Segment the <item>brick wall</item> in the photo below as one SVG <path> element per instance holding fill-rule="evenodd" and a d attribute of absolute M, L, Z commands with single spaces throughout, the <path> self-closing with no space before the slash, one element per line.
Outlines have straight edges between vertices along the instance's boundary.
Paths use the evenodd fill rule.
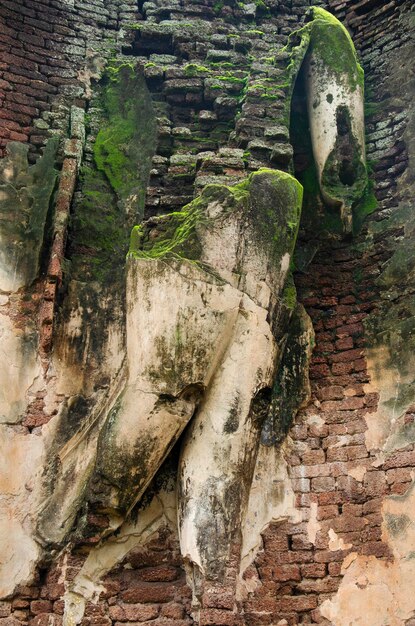
<path fill-rule="evenodd" d="M 44 144 L 50 130 L 66 130 L 69 120 L 68 116 L 71 103 L 85 106 L 85 83 L 88 64 L 93 75 L 93 62 L 96 54 L 106 55 L 119 39 L 120 21 L 134 21 L 137 15 L 137 5 L 131 0 L 119 1 L 96 0 L 92 2 L 76 1 L 72 3 L 61 0 L 21 0 L 17 1 L 3 0 L 0 12 L 0 155 L 3 155 L 7 142 L 12 140 L 30 143 L 33 159 Z"/>
<path fill-rule="evenodd" d="M 243 602 L 244 622 L 250 626 L 316 623 L 328 624 L 317 608 L 337 591 L 342 577 L 341 566 L 349 551 L 390 559 L 389 547 L 382 541 L 381 503 L 386 494 L 404 494 L 410 483 L 415 453 L 412 445 L 396 451 L 384 464 L 376 464 L 365 446 L 366 413 L 375 410 L 378 396 L 370 389 L 365 357 L 365 318 L 379 307 L 379 295 L 376 280 L 402 232 L 392 229 L 368 244 L 365 228 L 353 242 L 326 244 L 305 274 L 295 277 L 300 297 L 313 321 L 317 339 L 311 368 L 312 400 L 290 430 L 286 452 L 291 482 L 304 521 L 296 524 L 284 521 L 271 525 L 263 534 L 263 549 L 245 575 L 256 582 L 256 590 Z M 51 129 L 61 129 L 67 122 L 67 105 L 85 103 L 85 86 L 78 77 L 86 52 L 111 44 L 121 24 L 137 12 L 132 3 L 77 3 L 73 6 L 55 1 L 13 3 L 3 0 L 2 9 L 0 80 L 0 148 L 11 139 L 30 142 L 34 157 Z M 175 536 L 166 530 L 144 549 L 134 552 L 104 580 L 105 591 L 97 605 L 88 605 L 82 626 L 108 626 L 112 623 L 150 623 L 155 625 L 180 626 L 191 623 L 190 596 Z M 172 164 L 171 155 L 182 151 L 189 135 L 176 129 L 190 128 L 197 114 L 209 150 L 216 152 L 235 129 L 230 128 L 212 139 L 216 125 L 227 122 L 226 107 L 215 106 L 215 99 L 181 91 L 180 85 L 163 91 L 156 71 L 148 66 L 148 83 L 156 100 L 170 103 L 170 122 L 161 128 L 160 147 L 147 196 L 147 214 L 178 204 L 193 193 L 194 175 L 190 173 L 183 194 L 176 193 L 177 183 L 169 184 L 175 174 L 186 174 L 186 164 Z M 409 38 L 399 17 L 410 9 L 410 3 L 400 0 L 383 3 L 366 0 L 345 2 L 334 0 L 327 5 L 350 29 L 364 65 L 370 102 L 379 103 L 389 97 L 387 56 Z M 367 120 L 367 157 L 372 160 L 378 209 L 368 220 L 386 220 L 398 205 L 397 180 L 409 163 L 404 140 L 406 113 L 403 100 L 395 99 L 386 109 L 381 106 L 369 108 Z M 0 606 L 0 622 L 7 626 L 30 622 L 33 626 L 60 625 L 63 612 L 63 569 L 68 582 L 74 577 L 84 560 L 82 551 L 49 570 L 39 571 L 39 582 Z M 254 43 L 254 50 L 270 50 L 273 29 L 277 29 L 281 46 L 309 2 L 285 2 L 258 26 L 267 34 Z M 192 2 L 185 8 L 172 1 L 170 9 L 147 2 L 147 17 L 178 19 L 187 14 L 207 16 L 210 3 Z M 251 102 L 245 118 L 255 119 L 244 149 L 257 133 L 260 139 L 273 118 L 272 110 Z M 231 613 L 214 613 L 228 607 L 229 599 L 219 593 L 205 617 L 205 624 L 237 623 Z M 235 167 L 235 154 L 212 166 L 212 175 L 228 175 L 255 168 L 261 157 Z M 183 41 L 179 52 L 191 61 L 203 61 L 209 49 Z M 229 51 L 219 32 L 213 50 Z M 180 73 L 162 76 L 163 81 L 186 80 Z M 246 27 L 241 16 L 235 32 Z M 225 5 L 222 17 L 231 14 Z"/>
<path fill-rule="evenodd" d="M 376 410 L 378 397 L 370 388 L 365 356 L 365 318 L 378 308 L 379 294 L 376 279 L 393 252 L 403 229 L 396 228 L 378 236 L 371 244 L 367 242 L 365 231 L 352 242 L 337 244 L 320 252 L 307 273 L 296 277 L 300 297 L 312 319 L 316 335 L 316 343 L 310 371 L 313 393 L 312 403 L 297 419 L 289 434 L 291 440 L 287 454 L 292 483 L 304 521 L 295 525 L 285 522 L 271 525 L 264 534 L 264 550 L 256 559 L 251 576 L 258 577 L 262 584 L 245 605 L 246 623 L 253 626 L 279 623 L 293 625 L 305 623 L 330 624 L 320 614 L 318 607 L 337 591 L 343 574 L 341 567 L 346 555 L 352 552 L 390 560 L 390 548 L 382 540 L 382 499 L 388 495 L 406 493 L 412 481 L 411 470 L 415 461 L 414 445 L 408 445 L 397 451 L 383 464 L 377 463 L 365 446 L 366 414 Z M 398 39 L 399 18 L 410 6 L 403 2 L 376 3 L 369 0 L 365 2 L 329 2 L 329 8 L 349 26 L 366 73 L 366 86 L 370 103 L 380 103 L 375 114 L 368 106 L 367 125 L 367 158 L 373 165 L 378 210 L 368 219 L 378 221 L 389 217 L 398 206 L 397 179 L 407 166 L 408 159 L 403 138 L 407 117 L 404 98 L 386 106 L 389 97 L 386 55 L 409 39 L 409 32 L 401 32 Z M 313 544 L 310 540 L 310 518 L 317 528 Z M 337 534 L 330 537 L 330 529 Z"/>

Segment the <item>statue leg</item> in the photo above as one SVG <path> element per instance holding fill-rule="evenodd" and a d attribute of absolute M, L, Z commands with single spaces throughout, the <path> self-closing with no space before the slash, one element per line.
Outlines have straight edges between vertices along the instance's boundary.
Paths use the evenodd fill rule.
<path fill-rule="evenodd" d="M 223 351 L 233 334 L 235 320 L 241 316 L 238 312 L 242 293 L 228 284 L 219 283 L 201 268 L 179 261 L 172 264 L 154 260 L 134 260 L 130 268 L 128 292 L 132 295 L 128 316 L 127 342 L 128 352 L 129 384 L 120 403 L 120 409 L 109 418 L 100 436 L 96 469 L 100 491 L 98 495 L 103 508 L 114 509 L 124 516 L 139 499 L 155 473 L 191 418 L 215 371 L 215 364 L 221 360 Z M 102 489 L 103 483 L 111 486 L 108 491 Z"/>
<path fill-rule="evenodd" d="M 277 352 L 276 344 L 266 319 L 267 311 L 253 303 L 248 297 L 244 295 L 234 329 L 232 341 L 217 369 L 183 445 L 179 471 L 179 529 L 182 554 L 189 560 L 193 568 L 195 592 L 197 596 L 197 578 L 226 584 L 227 570 L 232 560 L 238 568 L 242 524 L 258 448 L 261 426 L 269 401 L 268 392 L 272 384 Z M 233 578 L 236 582 L 237 569 Z"/>

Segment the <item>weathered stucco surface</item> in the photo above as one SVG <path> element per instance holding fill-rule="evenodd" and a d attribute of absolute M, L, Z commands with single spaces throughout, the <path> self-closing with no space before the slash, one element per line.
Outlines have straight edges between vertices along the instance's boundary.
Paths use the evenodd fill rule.
<path fill-rule="evenodd" d="M 343 562 L 342 572 L 344 575 L 338 592 L 334 598 L 323 603 L 321 607 L 321 614 L 337 626 L 361 625 L 376 626 L 402 626 L 413 618 L 415 611 L 415 598 L 411 592 L 413 579 L 415 572 L 415 522 L 414 518 L 415 504 L 415 493 L 413 484 L 405 495 L 386 498 L 382 505 L 383 525 L 383 537 L 390 547 L 393 555 L 390 561 L 382 561 L 373 556 L 360 556 L 354 552 L 350 552 Z"/>

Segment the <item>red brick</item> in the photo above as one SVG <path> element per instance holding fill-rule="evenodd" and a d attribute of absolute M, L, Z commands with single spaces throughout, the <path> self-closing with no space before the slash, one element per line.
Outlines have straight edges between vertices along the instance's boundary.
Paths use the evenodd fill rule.
<path fill-rule="evenodd" d="M 353 348 L 354 346 L 352 337 L 342 337 L 335 342 L 335 348 L 338 350 L 349 350 Z"/>
<path fill-rule="evenodd" d="M 367 425 L 365 421 L 362 419 L 358 419 L 347 423 L 347 432 L 350 434 L 364 433 L 367 429 Z"/>
<path fill-rule="evenodd" d="M 344 551 L 319 550 L 315 554 L 315 562 L 320 563 L 329 563 L 343 560 L 345 555 Z"/>
<path fill-rule="evenodd" d="M 350 515 L 358 517 L 363 515 L 363 507 L 361 504 L 357 504 L 346 502 L 342 505 L 342 512 L 347 515 Z"/>
<path fill-rule="evenodd" d="M 319 493 L 317 496 L 319 506 L 323 506 L 335 504 L 341 504 L 343 501 L 343 497 L 340 493 L 336 491 L 336 492 Z"/>
<path fill-rule="evenodd" d="M 387 488 L 386 477 L 385 472 L 381 471 L 370 471 L 365 473 L 364 480 L 363 480 L 366 492 L 369 497 L 373 497 L 385 494 L 387 492 Z"/>
<path fill-rule="evenodd" d="M 176 588 L 174 585 L 167 585 L 162 583 L 158 584 L 144 583 L 140 584 L 136 584 L 120 594 L 122 599 L 125 603 L 144 603 L 151 602 L 149 603 L 168 602 L 174 599 Z"/>
<path fill-rule="evenodd" d="M 323 579 L 313 579 L 309 580 L 305 579 L 298 585 L 298 589 L 306 593 L 329 593 L 337 591 L 339 583 L 339 581 L 330 577 L 327 577 Z"/>
<path fill-rule="evenodd" d="M 348 324 L 337 327 L 336 333 L 339 338 L 343 337 L 360 335 L 364 333 L 364 328 L 362 323 L 351 323 L 353 324 Z"/>
<path fill-rule="evenodd" d="M 274 525 L 269 527 L 268 532 L 264 532 L 263 537 L 264 544 L 266 552 L 283 551 L 288 549 L 288 541 L 286 533 L 276 534 L 276 526 Z M 270 533 L 273 531 L 273 534 Z"/>
<path fill-rule="evenodd" d="M 53 584 L 48 584 L 47 588 L 45 590 L 45 595 L 42 594 L 42 597 L 46 597 L 50 599 L 51 600 L 56 600 L 61 599 L 65 592 L 65 589 L 63 583 L 55 583 Z"/>
<path fill-rule="evenodd" d="M 301 573 L 304 578 L 323 578 L 326 574 L 326 565 L 321 563 L 312 563 L 310 564 L 305 564 L 301 566 Z"/>
<path fill-rule="evenodd" d="M 362 545 L 361 552 L 365 555 L 372 555 L 378 558 L 387 557 L 391 555 L 389 547 L 383 543 L 379 541 L 380 542 L 368 542 Z"/>
<path fill-rule="evenodd" d="M 328 447 L 326 451 L 327 462 L 343 461 L 347 461 L 348 459 L 347 448 L 337 447 L 338 448 L 332 447 Z"/>
<path fill-rule="evenodd" d="M 310 368 L 310 376 L 315 379 L 324 378 L 330 375 L 330 370 L 327 364 L 322 364 L 320 365 L 311 365 Z"/>
<path fill-rule="evenodd" d="M 327 412 L 332 412 L 340 410 L 341 406 L 341 401 L 331 400 L 327 401 L 322 402 L 321 407 L 322 411 Z"/>
<path fill-rule="evenodd" d="M 300 535 L 294 535 L 292 538 L 292 545 L 293 555 L 295 556 L 295 551 L 311 550 L 313 549 L 313 545 L 309 540 L 307 535 L 303 534 L 298 534 Z"/>
<path fill-rule="evenodd" d="M 306 424 L 298 424 L 291 428 L 290 432 L 290 436 L 295 440 L 303 440 L 307 439 L 308 435 L 308 429 Z"/>
<path fill-rule="evenodd" d="M 313 465 L 317 464 L 321 464 L 325 462 L 325 453 L 323 449 L 313 450 L 304 452 L 301 456 L 302 463 L 307 465 L 309 464 Z"/>
<path fill-rule="evenodd" d="M 314 465 L 300 466 L 298 467 L 290 468 L 290 476 L 297 478 L 312 478 L 330 475 L 330 467 L 326 464 L 318 464 Z"/>
<path fill-rule="evenodd" d="M 385 462 L 383 466 L 384 469 L 387 469 L 403 467 L 413 467 L 415 464 L 415 451 L 411 450 L 412 451 L 402 451 L 393 453 L 389 457 Z"/>
<path fill-rule="evenodd" d="M 190 626 L 191 622 L 189 620 L 185 619 L 178 620 L 174 619 L 170 619 L 165 617 L 160 617 L 153 620 L 141 622 L 129 622 L 129 626 Z M 114 622 L 114 626 L 121 626 L 118 622 Z"/>
<path fill-rule="evenodd" d="M 62 600 L 56 600 L 53 604 L 53 612 L 59 615 L 63 615 L 64 613 L 64 601 Z"/>
<path fill-rule="evenodd" d="M 279 581 L 287 581 L 292 580 L 297 581 L 301 580 L 300 569 L 299 565 L 294 564 L 289 565 L 284 565 L 274 568 L 273 575 L 274 573 L 274 580 Z"/>
<path fill-rule="evenodd" d="M 346 362 L 338 363 L 337 362 L 332 364 L 331 368 L 331 372 L 335 375 L 344 375 L 349 373 L 353 371 L 353 363 Z"/>
<path fill-rule="evenodd" d="M 328 432 L 328 426 L 325 424 L 311 424 L 309 427 L 309 432 L 310 436 L 315 437 L 321 438 L 327 436 Z"/>
<path fill-rule="evenodd" d="M 403 495 L 407 492 L 409 485 L 409 483 L 394 483 L 390 488 L 390 493 L 394 495 Z"/>
<path fill-rule="evenodd" d="M 358 445 L 356 446 L 348 446 L 347 448 L 347 452 L 349 460 L 351 460 L 365 458 L 368 456 L 368 452 L 365 446 L 363 445 Z"/>
<path fill-rule="evenodd" d="M 386 475 L 386 479 L 389 485 L 396 482 L 403 483 L 409 482 L 412 480 L 411 475 L 411 470 L 404 468 L 398 468 L 394 469 L 387 470 Z"/>
<path fill-rule="evenodd" d="M 161 616 L 164 617 L 170 618 L 175 620 L 179 620 L 185 617 L 184 605 L 174 602 L 172 603 L 164 604 L 161 608 Z"/>
<path fill-rule="evenodd" d="M 339 386 L 331 386 L 327 387 L 319 388 L 317 393 L 318 397 L 321 401 L 330 400 L 341 400 L 344 396 L 344 392 L 343 387 Z"/>
<path fill-rule="evenodd" d="M 177 579 L 179 575 L 177 568 L 171 566 L 165 565 L 160 566 L 145 568 L 137 571 L 136 575 L 138 580 L 142 580 L 148 582 L 170 582 Z"/>
<path fill-rule="evenodd" d="M 336 307 L 338 303 L 338 299 L 335 297 L 328 297 L 324 298 L 320 298 L 319 303 L 318 303 L 320 307 L 325 307 L 323 308 L 330 307 Z"/>
<path fill-rule="evenodd" d="M 334 349 L 334 343 L 325 341 L 321 341 L 316 343 L 316 347 L 315 348 L 316 352 L 327 353 L 331 353 Z"/>
<path fill-rule="evenodd" d="M 336 533 L 347 532 L 355 532 L 363 530 L 367 525 L 367 521 L 365 518 L 352 516 L 343 514 L 338 516 L 332 520 L 331 525 L 333 529 Z"/>
<path fill-rule="evenodd" d="M 355 410 L 363 408 L 365 404 L 364 399 L 365 398 L 355 396 L 354 397 L 350 397 L 343 399 L 340 403 L 340 410 Z"/>
<path fill-rule="evenodd" d="M 328 505 L 326 506 L 320 506 L 317 511 L 317 519 L 319 520 L 323 520 L 332 518 L 338 515 L 339 513 L 338 506 L 336 505 Z"/>
<path fill-rule="evenodd" d="M 9 616 L 11 612 L 11 603 L 8 601 L 0 601 L 0 618 L 4 618 Z"/>
<path fill-rule="evenodd" d="M 342 298 L 341 297 L 340 303 L 343 304 L 352 304 L 356 303 L 356 299 L 354 296 L 350 295 L 349 295 Z"/>
<path fill-rule="evenodd" d="M 237 616 L 233 612 L 224 610 L 216 609 L 202 609 L 200 613 L 200 626 L 243 626 L 243 622 L 242 618 Z M 176 626 L 176 622 L 171 625 Z"/>
<path fill-rule="evenodd" d="M 234 591 L 233 589 L 228 589 L 222 585 L 221 586 L 217 586 L 205 588 L 203 595 L 203 606 L 206 608 L 216 608 L 223 609 L 232 610 L 235 602 Z"/>
<path fill-rule="evenodd" d="M 277 553 L 274 558 L 275 558 L 275 562 L 284 565 L 288 563 L 295 563 L 300 564 L 309 563 L 314 561 L 314 556 L 312 550 L 297 550 L 295 551 L 290 551 L 286 553 Z"/>
<path fill-rule="evenodd" d="M 296 498 L 296 506 L 299 507 L 309 507 L 311 503 L 311 497 L 309 493 L 297 493 Z"/>
<path fill-rule="evenodd" d="M 30 608 L 31 612 L 35 615 L 42 613 L 47 613 L 51 611 L 52 609 L 52 605 L 50 601 L 46 600 L 35 600 L 30 603 Z"/>
<path fill-rule="evenodd" d="M 334 490 L 335 486 L 335 482 L 334 478 L 330 476 L 320 477 L 312 478 L 311 483 L 311 488 L 313 492 L 323 492 L 330 491 Z"/>
<path fill-rule="evenodd" d="M 280 610 L 285 611 L 305 611 L 313 609 L 317 607 L 317 597 L 310 595 L 303 595 L 301 596 L 289 596 L 278 598 L 277 602 Z"/>
<path fill-rule="evenodd" d="M 57 615 L 53 615 L 52 613 L 42 613 L 37 615 L 29 622 L 30 626 L 50 626 L 51 622 L 56 626 L 62 626 L 62 617 Z"/>
<path fill-rule="evenodd" d="M 355 361 L 354 360 L 353 367 L 354 371 L 357 372 L 366 371 L 367 369 L 367 363 L 365 358 L 362 358 Z"/>
<path fill-rule="evenodd" d="M 336 577 L 341 575 L 341 569 L 342 565 L 341 563 L 333 562 L 328 564 L 328 569 L 330 576 L 332 576 Z"/>

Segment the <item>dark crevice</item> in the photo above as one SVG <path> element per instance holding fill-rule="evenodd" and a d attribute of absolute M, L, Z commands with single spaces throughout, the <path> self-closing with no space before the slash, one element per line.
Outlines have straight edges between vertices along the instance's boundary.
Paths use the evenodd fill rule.
<path fill-rule="evenodd" d="M 356 179 L 356 172 L 352 162 L 347 159 L 342 159 L 339 170 L 339 178 L 341 183 L 347 186 L 351 186 L 355 183 Z"/>

